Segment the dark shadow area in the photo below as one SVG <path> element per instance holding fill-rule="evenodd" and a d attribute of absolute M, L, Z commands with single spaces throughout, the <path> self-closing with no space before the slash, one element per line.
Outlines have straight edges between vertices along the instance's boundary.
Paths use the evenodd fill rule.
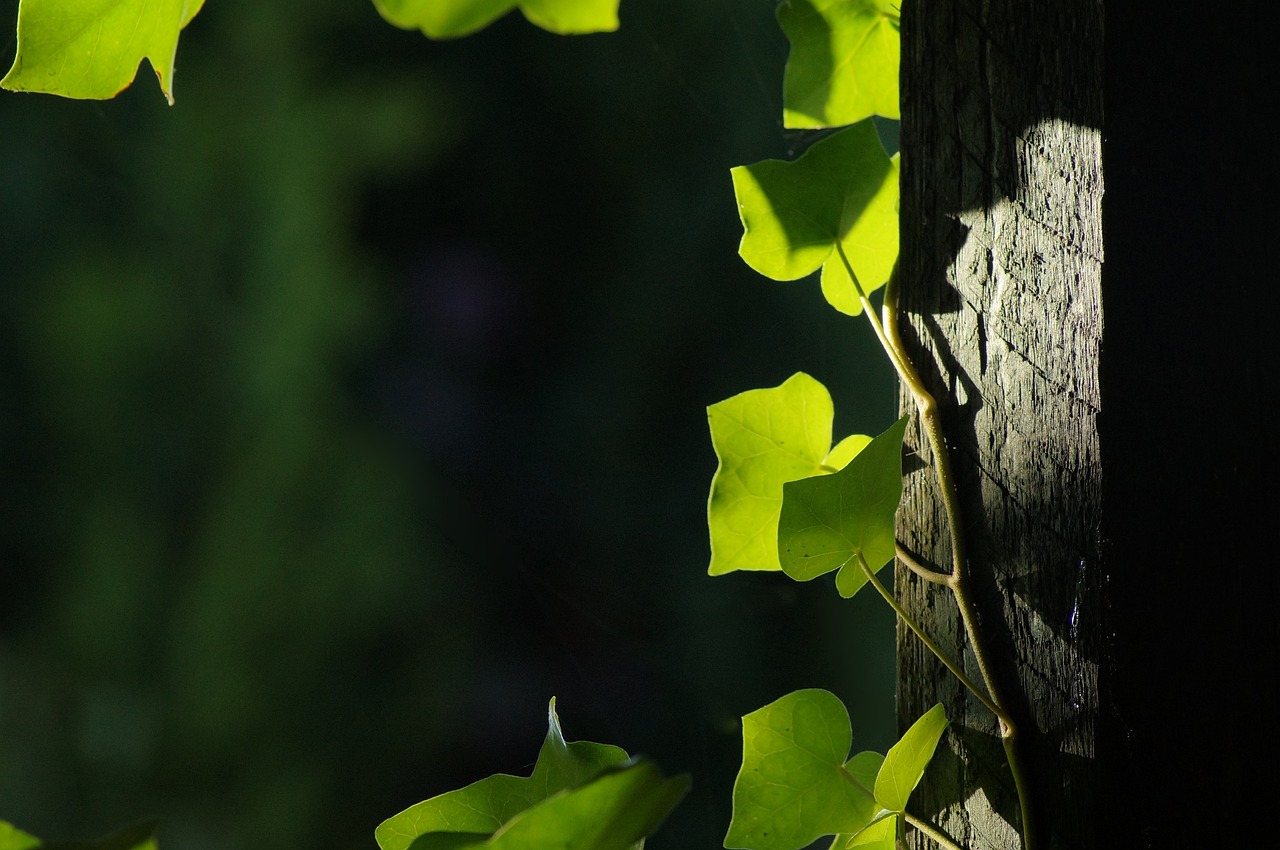
<path fill-rule="evenodd" d="M 1224 846 L 1263 846 L 1273 841 L 1267 813 L 1274 809 L 1272 768 L 1280 754 L 1280 735 L 1267 717 L 1280 681 L 1274 653 L 1280 642 L 1276 602 L 1280 590 L 1270 536 L 1280 517 L 1280 441 L 1275 402 L 1276 241 L 1277 167 L 1273 142 L 1262 129 L 1278 104 L 1272 8 L 1259 2 L 1237 3 L 1215 15 L 1153 15 L 1141 3 L 1107 2 L 1106 334 L 1102 376 L 1106 402 L 1100 421 L 1105 461 L 1104 523 L 1107 660 L 1101 683 L 1108 700 L 1102 739 L 1109 770 L 1104 795 L 1120 847 L 1149 848 L 1184 846 L 1190 835 L 1216 833 Z M 1208 807 L 1196 783 L 1154 780 L 1188 774 L 1203 778 Z"/>

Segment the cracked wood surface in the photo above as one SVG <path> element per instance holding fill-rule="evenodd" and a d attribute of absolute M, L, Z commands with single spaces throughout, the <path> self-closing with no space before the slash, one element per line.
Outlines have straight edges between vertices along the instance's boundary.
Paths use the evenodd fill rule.
<path fill-rule="evenodd" d="M 1101 487 L 1097 427 L 1101 401 L 1097 371 L 1102 330 L 1101 3 L 1094 0 L 962 0 L 908 5 L 903 9 L 902 234 L 901 280 L 902 332 L 914 362 L 938 400 L 956 471 L 977 598 L 990 619 L 979 627 L 991 635 L 994 664 L 1028 745 L 1043 847 L 1095 847 L 1093 802 L 1100 628 L 1096 610 Z M 1019 847 L 1017 803 L 992 716 L 900 625 L 898 708 L 901 729 L 941 699 L 953 723 L 912 807 L 971 850 L 1012 850 Z M 950 569 L 950 541 L 927 445 L 916 420 L 907 438 L 906 487 L 899 523 L 899 539 L 932 563 Z M 894 580 L 903 603 L 976 680 L 980 678 L 950 594 L 898 567 Z M 915 847 L 933 846 L 916 835 Z"/>

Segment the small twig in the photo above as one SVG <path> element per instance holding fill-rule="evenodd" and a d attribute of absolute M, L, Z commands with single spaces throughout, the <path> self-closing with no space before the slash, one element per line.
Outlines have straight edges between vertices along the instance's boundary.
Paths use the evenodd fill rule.
<path fill-rule="evenodd" d="M 944 664 L 977 699 L 1003 723 L 1008 723 L 1007 714 L 974 682 L 967 676 L 957 663 L 948 656 L 937 643 L 930 638 L 877 578 L 862 553 L 858 551 L 854 556 L 869 581 L 893 609 L 898 616 L 919 638 L 932 653 Z"/>
<path fill-rule="evenodd" d="M 895 541 L 896 557 L 911 571 L 926 581 L 945 586 L 950 588 L 953 584 L 951 575 L 923 565 L 909 552 L 901 542 Z"/>

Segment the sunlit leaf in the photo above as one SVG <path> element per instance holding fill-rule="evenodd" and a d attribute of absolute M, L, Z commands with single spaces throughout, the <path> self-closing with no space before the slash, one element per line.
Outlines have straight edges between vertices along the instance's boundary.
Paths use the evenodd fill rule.
<path fill-rule="evenodd" d="M 901 454 L 906 422 L 905 416 L 866 446 L 838 473 L 785 483 L 778 527 L 778 549 L 782 570 L 797 581 L 807 581 L 837 569 L 837 588 L 843 597 L 851 597 L 867 580 L 855 557 L 860 552 L 872 570 L 878 570 L 895 556 L 894 518 L 902 493 Z"/>
<path fill-rule="evenodd" d="M 82 99 L 110 99 L 132 83 L 142 60 L 147 58 L 156 74 L 162 91 L 172 105 L 174 61 L 180 32 L 202 7 L 204 0 L 20 0 L 17 28 L 18 46 L 15 62 L 0 84 L 9 90 L 41 92 Z"/>
<path fill-rule="evenodd" d="M 817 128 L 843 126 L 877 115 L 895 119 L 899 117 L 899 90 L 900 38 L 897 7 L 901 0 L 783 0 L 776 15 L 792 46 L 784 77 L 784 126 L 791 128 Z"/>
<path fill-rule="evenodd" d="M 707 408 L 713 445 L 719 460 L 708 502 L 708 520 L 712 553 L 709 574 L 718 575 L 737 570 L 781 570 L 778 553 L 778 521 L 785 482 L 821 474 L 843 467 L 871 438 L 855 434 L 831 449 L 833 407 L 827 388 L 807 374 L 798 372 L 778 387 L 745 392 Z"/>
<path fill-rule="evenodd" d="M 508 823 L 488 841 L 477 846 L 499 850 L 625 850 L 652 833 L 690 789 L 688 776 L 666 778 L 651 762 L 639 760 L 624 767 L 609 768 L 585 784 L 556 794 L 526 810 Z"/>
<path fill-rule="evenodd" d="M 743 763 L 733 790 L 733 814 L 724 847 L 757 850 L 796 850 L 822 836 L 858 832 L 878 815 L 881 810 L 872 797 L 872 787 L 882 756 L 866 751 L 849 760 L 848 755 L 852 737 L 849 716 L 842 702 L 827 690 L 809 689 L 794 692 L 743 717 Z"/>
<path fill-rule="evenodd" d="M 875 780 L 875 797 L 884 809 L 901 812 L 905 809 L 909 796 L 919 782 L 948 723 L 943 706 L 938 703 L 913 724 L 903 736 L 888 752 Z"/>
<path fill-rule="evenodd" d="M 384 19 L 404 29 L 419 29 L 432 38 L 440 39 L 461 37 L 479 30 L 510 11 L 519 8 L 528 20 L 549 31 L 564 34 L 581 34 L 617 30 L 619 0 L 373 0 Z"/>
<path fill-rule="evenodd" d="M 0 850 L 33 850 L 42 846 L 42 841 L 18 829 L 8 822 L 0 821 Z"/>
<path fill-rule="evenodd" d="M 865 848 L 865 850 L 896 850 L 896 837 L 899 817 L 894 815 L 875 822 L 864 829 L 842 846 L 849 848 Z"/>
<path fill-rule="evenodd" d="M 738 252 L 753 269 L 775 280 L 795 280 L 822 268 L 822 291 L 827 301 L 839 311 L 855 316 L 863 310 L 844 262 L 846 257 L 866 294 L 886 284 L 898 256 L 898 160 L 887 155 L 870 119 L 830 135 L 812 146 L 794 162 L 771 160 L 731 169 L 744 234 Z"/>
<path fill-rule="evenodd" d="M 619 747 L 588 742 L 565 742 L 552 699 L 549 709 L 549 729 L 531 776 L 525 777 L 498 774 L 421 802 L 388 819 L 376 828 L 375 837 L 382 850 L 423 850 L 414 840 L 431 833 L 467 833 L 487 838 L 522 811 L 560 791 L 585 782 L 606 768 L 625 764 L 630 757 Z"/>

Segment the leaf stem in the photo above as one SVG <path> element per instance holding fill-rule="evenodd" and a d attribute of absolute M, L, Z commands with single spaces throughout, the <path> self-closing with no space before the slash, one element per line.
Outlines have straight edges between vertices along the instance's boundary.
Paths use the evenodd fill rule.
<path fill-rule="evenodd" d="M 981 688 L 966 675 L 956 662 L 949 657 L 922 629 L 878 579 L 861 552 L 857 551 L 855 555 L 859 566 L 873 586 L 888 603 L 899 617 L 919 638 L 932 653 L 981 701 L 984 706 L 1004 722 L 1005 714 L 984 692 Z"/>
<path fill-rule="evenodd" d="M 949 588 L 953 585 L 953 578 L 950 574 L 944 573 L 923 565 L 899 542 L 895 541 L 895 551 L 897 559 L 903 563 L 910 570 L 923 579 L 930 582 L 943 585 Z"/>
<path fill-rule="evenodd" d="M 911 826 L 928 837 L 946 850 L 965 850 L 961 846 L 954 842 L 940 831 L 928 823 L 905 812 L 902 812 L 904 820 Z"/>
<path fill-rule="evenodd" d="M 1024 850 L 1035 850 L 1035 824 L 1031 805 L 1027 773 L 1018 740 L 1016 727 L 1005 707 L 1008 703 L 992 670 L 991 657 L 985 641 L 976 626 L 978 619 L 975 601 L 970 593 L 968 561 L 958 490 L 951 466 L 950 452 L 943 433 L 937 404 L 907 356 L 899 334 L 897 300 L 897 266 L 893 271 L 886 285 L 882 303 L 883 323 L 877 317 L 870 300 L 853 270 L 841 243 L 837 239 L 836 250 L 852 282 L 867 318 L 899 376 L 912 396 L 920 416 L 922 428 L 929 442 L 951 537 L 952 569 L 948 584 L 954 598 L 980 673 L 989 696 L 980 698 L 998 719 L 1000 735 L 1019 798 Z M 936 655 L 955 673 L 956 669 L 934 650 Z M 969 689 L 977 693 L 967 679 L 963 679 Z M 895 604 L 895 608 L 902 617 L 901 608 Z"/>

